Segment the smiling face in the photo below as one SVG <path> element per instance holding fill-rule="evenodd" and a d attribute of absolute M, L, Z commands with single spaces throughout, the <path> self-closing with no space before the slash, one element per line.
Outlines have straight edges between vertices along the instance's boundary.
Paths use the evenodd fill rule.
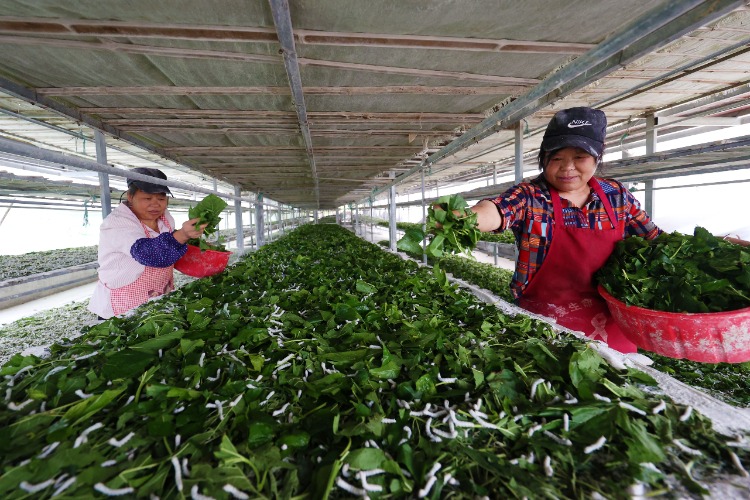
<path fill-rule="evenodd" d="M 160 218 L 164 213 L 168 205 L 168 196 L 164 193 L 158 193 L 154 194 L 145 192 L 141 190 L 137 190 L 134 195 L 129 193 L 127 197 L 130 209 L 141 221 L 148 222 L 153 222 Z"/>
<path fill-rule="evenodd" d="M 598 160 L 582 149 L 570 147 L 555 151 L 547 157 L 544 172 L 545 180 L 553 187 L 562 194 L 580 194 L 589 192 L 588 183 L 596 170 Z"/>

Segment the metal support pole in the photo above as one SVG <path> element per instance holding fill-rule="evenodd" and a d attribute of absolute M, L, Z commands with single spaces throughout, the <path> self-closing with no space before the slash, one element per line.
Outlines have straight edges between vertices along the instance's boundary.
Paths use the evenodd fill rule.
<path fill-rule="evenodd" d="M 515 184 L 522 182 L 523 176 L 523 136 L 522 121 L 519 121 L 515 129 Z"/>
<path fill-rule="evenodd" d="M 262 194 L 258 194 L 255 205 L 255 215 L 256 249 L 259 249 L 264 243 L 264 228 Z"/>
<path fill-rule="evenodd" d="M 218 193 L 218 190 L 217 181 L 214 177 L 212 184 L 213 184 L 213 191 L 217 193 Z M 217 242 L 219 239 L 221 234 L 221 230 L 220 225 L 217 225 L 217 229 L 216 234 Z M 221 218 L 226 220 L 224 222 L 228 222 L 227 218 Z M 235 213 L 235 217 L 236 219 L 236 215 Z"/>
<path fill-rule="evenodd" d="M 268 222 L 266 225 L 266 242 L 270 242 L 272 241 L 271 234 L 271 229 L 273 224 L 272 215 L 270 208 L 266 209 L 264 206 L 264 218 L 268 218 Z"/>
<path fill-rule="evenodd" d="M 392 185 L 389 190 L 389 247 L 391 251 L 396 251 L 396 240 L 397 236 L 396 229 L 396 202 L 395 200 L 396 196 L 396 192 L 395 185 Z"/>
<path fill-rule="evenodd" d="M 110 193 L 109 178 L 108 174 L 101 172 L 98 173 L 101 193 L 101 202 L 102 218 L 106 218 L 111 212 L 111 198 Z M 106 141 L 104 134 L 100 130 L 95 130 L 95 140 L 97 163 L 107 166 Z"/>
<path fill-rule="evenodd" d="M 425 192 L 425 181 L 424 170 L 421 170 L 421 193 L 422 197 L 421 201 L 422 213 L 422 229 L 423 233 L 426 233 L 426 215 Z M 426 239 L 423 239 L 422 244 L 422 260 L 425 265 L 427 263 L 426 246 Z"/>
<path fill-rule="evenodd" d="M 657 118 L 653 113 L 649 113 L 646 117 L 646 155 L 650 155 L 655 154 L 657 142 L 657 132 L 656 128 L 657 122 Z M 645 183 L 645 211 L 653 218 L 655 213 L 654 198 L 654 180 L 647 180 Z"/>
<path fill-rule="evenodd" d="M 371 240 L 374 244 L 374 225 L 375 225 L 373 213 L 373 202 L 372 198 L 369 198 L 370 210 L 370 216 L 371 220 L 370 221 L 371 236 Z"/>
<path fill-rule="evenodd" d="M 335 219 L 337 224 L 341 223 L 340 222 L 339 215 L 339 211 L 338 207 L 336 208 Z"/>
<path fill-rule="evenodd" d="M 314 209 L 314 223 L 317 224 L 318 222 L 319 217 L 318 212 L 320 212 L 316 209 L 315 211 Z"/>
<path fill-rule="evenodd" d="M 236 238 L 237 248 L 237 252 L 240 254 L 244 252 L 244 236 L 243 231 L 242 208 L 240 200 L 235 199 L 234 203 L 235 211 Z M 241 195 L 241 187 L 237 184 L 234 189 L 235 196 L 240 197 Z M 214 189 L 218 188 L 214 179 Z"/>
<path fill-rule="evenodd" d="M 494 164 L 493 167 L 493 185 L 497 185 L 497 164 Z"/>

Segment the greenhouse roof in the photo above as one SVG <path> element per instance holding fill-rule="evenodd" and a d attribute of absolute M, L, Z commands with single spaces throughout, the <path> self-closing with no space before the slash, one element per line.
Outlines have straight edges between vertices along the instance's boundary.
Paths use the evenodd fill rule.
<path fill-rule="evenodd" d="M 0 100 L 0 133 L 5 137 L 80 156 L 94 157 L 92 128 L 107 133 L 108 161 L 126 168 L 156 163 L 170 169 L 170 179 L 198 183 L 215 177 L 223 188 L 237 187 L 295 207 L 327 209 L 375 197 L 396 179 L 403 191 L 418 190 L 423 169 L 430 183 L 471 179 L 491 166 L 512 173 L 517 135 L 523 135 L 525 165 L 531 170 L 544 127 L 556 109 L 582 105 L 603 108 L 610 121 L 608 152 L 643 141 L 647 114 L 656 115 L 659 136 L 687 134 L 695 130 L 745 123 L 750 93 L 750 13 L 744 1 L 659 1 L 499 2 L 493 1 L 367 2 L 346 0 L 243 2 L 96 2 L 56 1 L 4 2 L 0 24 L 0 86 L 7 92 Z M 740 147 L 713 152 L 721 161 L 699 169 L 746 168 L 747 162 L 723 160 L 743 154 Z M 664 162 L 675 157 L 634 164 L 628 174 L 634 178 L 658 176 Z M 694 171 L 691 160 L 682 160 L 681 176 Z"/>

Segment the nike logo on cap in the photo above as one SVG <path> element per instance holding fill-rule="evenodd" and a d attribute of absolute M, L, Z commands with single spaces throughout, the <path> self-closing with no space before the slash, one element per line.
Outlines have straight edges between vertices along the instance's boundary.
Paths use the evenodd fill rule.
<path fill-rule="evenodd" d="M 572 122 L 568 123 L 567 127 L 570 128 L 576 128 L 584 126 L 590 126 L 592 125 L 589 121 L 585 120 L 573 120 Z"/>

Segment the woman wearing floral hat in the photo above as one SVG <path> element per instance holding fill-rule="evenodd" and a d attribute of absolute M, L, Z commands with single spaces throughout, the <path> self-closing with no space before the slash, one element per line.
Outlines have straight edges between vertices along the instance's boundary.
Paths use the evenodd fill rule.
<path fill-rule="evenodd" d="M 127 199 L 113 210 L 104 220 L 100 229 L 100 239 L 98 251 L 99 279 L 89 304 L 89 309 L 103 319 L 122 314 L 144 303 L 151 298 L 173 291 L 173 267 L 175 262 L 187 252 L 187 240 L 200 237 L 206 225 L 194 228 L 199 218 L 188 220 L 178 229 L 174 230 L 175 222 L 168 210 L 168 197 L 171 193 L 168 187 L 142 180 L 128 179 Z M 158 169 L 138 167 L 131 172 L 166 180 L 166 175 Z"/>

